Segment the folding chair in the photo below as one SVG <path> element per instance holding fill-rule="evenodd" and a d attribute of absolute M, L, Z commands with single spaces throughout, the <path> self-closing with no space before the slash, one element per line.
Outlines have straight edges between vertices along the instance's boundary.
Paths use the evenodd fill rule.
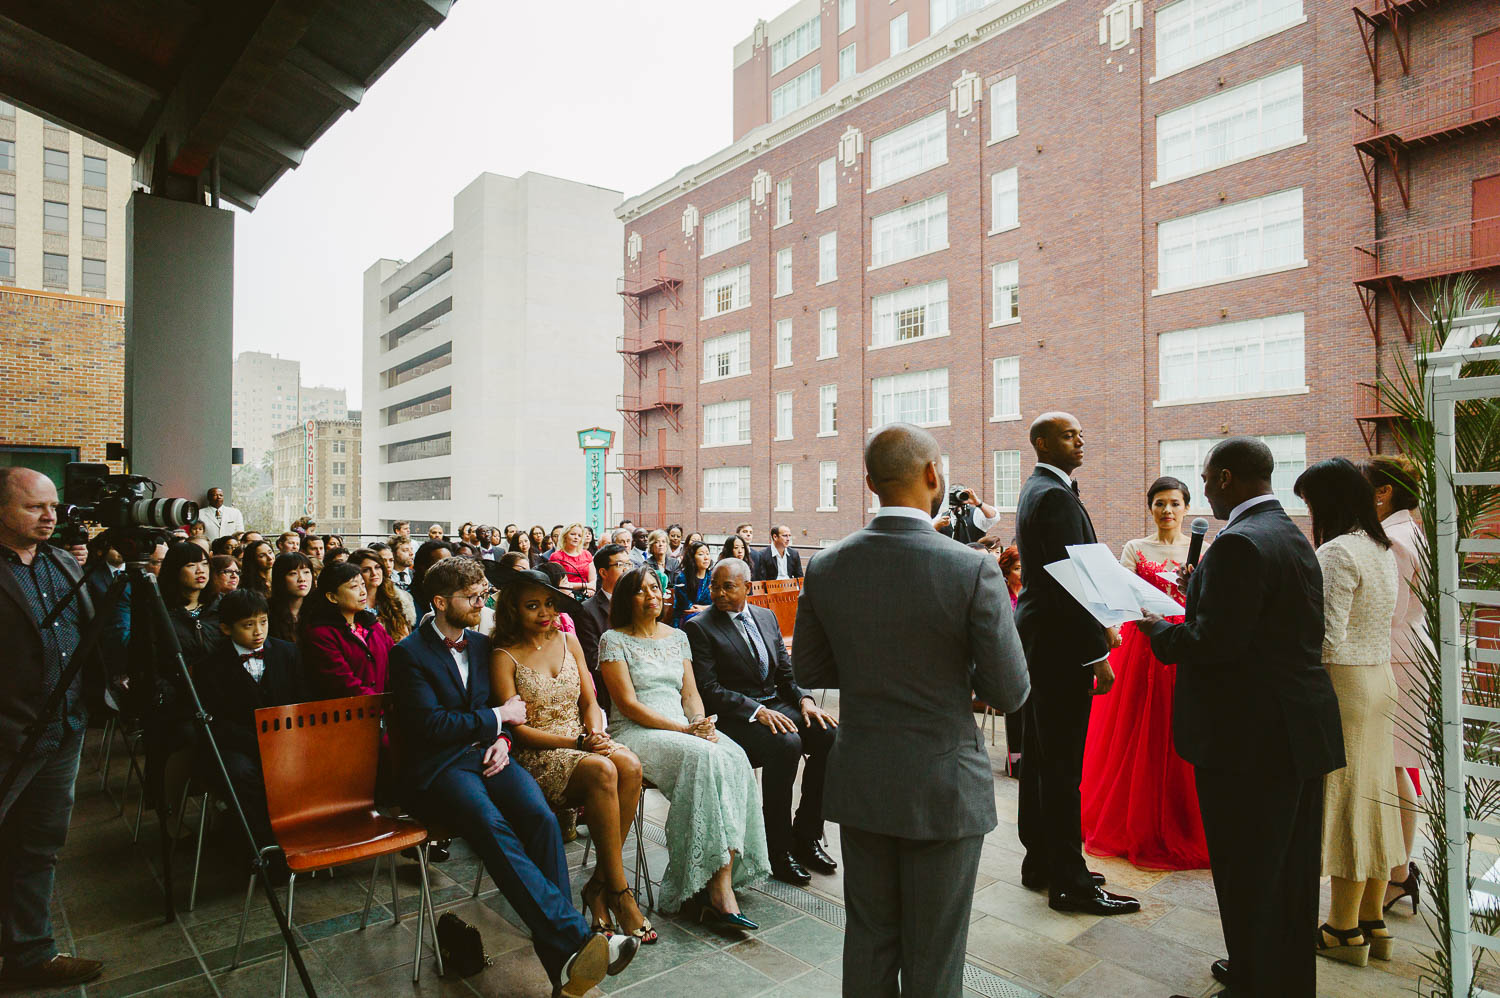
<path fill-rule="evenodd" d="M 631 826 L 636 835 L 636 852 L 633 890 L 639 898 L 643 879 L 646 886 L 647 910 L 655 910 L 654 889 L 644 843 L 644 808 L 645 790 L 658 788 L 643 777 L 642 792 L 639 798 L 636 814 Z M 581 866 L 586 868 L 592 847 L 592 828 L 589 838 L 586 842 Z M 476 884 L 476 898 L 479 890 Z"/>
<path fill-rule="evenodd" d="M 400 922 L 399 893 L 395 873 L 396 856 L 405 848 L 426 846 L 428 830 L 416 821 L 384 815 L 375 810 L 374 792 L 381 737 L 381 720 L 388 710 L 387 696 L 359 696 L 256 710 L 257 734 L 271 825 L 276 842 L 262 849 L 262 858 L 279 848 L 290 870 L 286 911 L 289 924 L 293 917 L 297 875 L 374 858 L 375 862 L 361 928 L 365 929 L 381 858 L 388 860 L 392 894 L 393 924 Z M 412 981 L 419 980 L 424 919 L 432 909 L 425 848 L 418 848 L 421 884 Z M 256 881 L 250 877 L 232 968 L 238 967 Z M 280 994 L 285 998 L 291 954 L 284 950 Z M 434 923 L 430 926 L 439 975 L 444 971 Z"/>

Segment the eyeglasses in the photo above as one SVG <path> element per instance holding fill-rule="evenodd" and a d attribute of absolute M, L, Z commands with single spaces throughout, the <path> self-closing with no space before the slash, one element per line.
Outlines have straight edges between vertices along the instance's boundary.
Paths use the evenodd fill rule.
<path fill-rule="evenodd" d="M 488 598 L 495 591 L 491 588 L 487 588 L 477 593 L 455 593 L 453 599 L 463 599 L 472 605 L 478 605 Z"/>

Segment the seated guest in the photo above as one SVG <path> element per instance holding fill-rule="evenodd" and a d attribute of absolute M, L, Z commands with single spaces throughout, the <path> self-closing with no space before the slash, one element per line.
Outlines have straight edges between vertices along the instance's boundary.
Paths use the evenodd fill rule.
<path fill-rule="evenodd" d="M 782 524 L 771 527 L 771 545 L 754 554 L 753 576 L 756 581 L 771 581 L 783 579 L 801 579 L 803 575 L 800 553 L 791 547 L 792 534 L 788 526 Z"/>
<path fill-rule="evenodd" d="M 334 548 L 327 551 L 326 556 L 323 560 L 324 565 L 330 565 L 343 564 L 347 562 L 350 553 L 345 548 Z"/>
<path fill-rule="evenodd" d="M 563 566 L 553 560 L 538 566 L 537 570 L 548 579 L 549 583 L 560 590 L 567 590 L 565 584 L 567 573 Z M 555 628 L 565 634 L 574 634 L 576 630 L 576 624 L 572 615 L 560 609 L 555 615 Z M 578 601 L 574 598 L 568 605 L 576 606 Z"/>
<path fill-rule="evenodd" d="M 386 689 L 388 658 L 393 642 L 374 614 L 368 610 L 365 583 L 359 569 L 350 564 L 339 564 L 325 568 L 302 610 L 299 621 L 300 647 L 313 692 L 321 698 L 382 694 Z"/>
<path fill-rule="evenodd" d="M 607 712 L 610 706 L 609 693 L 599 674 L 598 661 L 598 649 L 601 636 L 609 629 L 612 593 L 619 579 L 633 567 L 627 548 L 617 544 L 605 544 L 593 555 L 598 588 L 592 597 L 582 604 L 575 622 L 577 636 L 602 709 Z"/>
<path fill-rule="evenodd" d="M 256 732 L 255 709 L 307 702 L 310 697 L 296 645 L 269 636 L 269 606 L 262 595 L 243 588 L 226 595 L 219 603 L 218 627 L 225 640 L 199 664 L 195 677 L 204 708 L 213 717 L 212 727 L 232 786 L 255 835 L 257 849 L 274 842 L 268 814 Z"/>
<path fill-rule="evenodd" d="M 580 598 L 592 591 L 596 582 L 591 556 L 584 546 L 583 526 L 577 522 L 566 527 L 560 534 L 559 545 L 549 556 L 549 561 L 565 568 L 565 580 L 562 587 Z"/>
<path fill-rule="evenodd" d="M 291 553 L 300 551 L 300 535 L 295 532 L 288 531 L 279 535 L 276 546 L 278 554 Z"/>
<path fill-rule="evenodd" d="M 668 542 L 668 555 L 677 560 L 680 566 L 686 564 L 685 535 L 683 525 L 673 523 L 667 528 Z"/>
<path fill-rule="evenodd" d="M 417 549 L 413 562 L 411 585 L 409 591 L 414 601 L 416 614 L 419 620 L 431 609 L 430 604 L 423 594 L 423 580 L 425 573 L 439 561 L 454 556 L 454 545 L 445 540 L 427 540 Z"/>
<path fill-rule="evenodd" d="M 299 640 L 298 620 L 304 601 L 312 590 L 314 579 L 312 564 L 304 555 L 295 552 L 277 555 L 272 570 L 272 587 L 269 603 L 270 635 L 275 638 L 295 643 Z"/>
<path fill-rule="evenodd" d="M 621 546 L 629 553 L 633 565 L 640 565 L 644 559 L 644 552 L 634 549 L 633 530 L 623 527 L 619 527 L 610 536 L 611 542 Z"/>
<path fill-rule="evenodd" d="M 684 540 L 685 544 L 692 541 L 704 542 L 704 538 L 701 533 L 694 531 L 687 534 Z"/>
<path fill-rule="evenodd" d="M 774 614 L 766 608 L 747 603 L 751 571 L 743 561 L 723 560 L 713 569 L 711 585 L 712 607 L 686 624 L 696 684 L 706 710 L 719 716 L 718 728 L 742 747 L 753 765 L 763 767 L 764 821 L 773 877 L 800 887 L 810 882 L 809 870 L 832 875 L 837 865 L 819 844 L 823 836 L 823 790 L 829 750 L 833 747 L 837 721 L 817 706 L 813 697 L 795 683 L 791 660 Z M 799 763 L 807 756 L 796 820 L 792 820 L 792 796 Z"/>
<path fill-rule="evenodd" d="M 434 541 L 441 541 L 446 540 L 443 527 L 440 524 L 434 523 L 429 525 L 427 533 L 428 539 Z"/>
<path fill-rule="evenodd" d="M 527 532 L 531 550 L 539 555 L 544 556 L 548 553 L 548 536 L 546 530 L 539 524 L 535 524 Z"/>
<path fill-rule="evenodd" d="M 209 559 L 210 569 L 210 579 L 209 592 L 214 599 L 238 588 L 240 584 L 241 572 L 239 562 L 229 555 L 219 554 L 212 554 Z"/>
<path fill-rule="evenodd" d="M 736 559 L 748 563 L 750 559 L 750 550 L 744 538 L 738 534 L 731 534 L 725 541 L 716 562 L 728 559 Z"/>
<path fill-rule="evenodd" d="M 324 537 L 309 533 L 301 538 L 299 551 L 311 560 L 324 561 L 327 551 Z"/>
<path fill-rule="evenodd" d="M 581 996 L 610 973 L 622 971 L 641 945 L 633 935 L 595 935 L 571 902 L 569 873 L 559 826 L 534 778 L 521 766 L 509 764 L 511 735 L 505 728 L 526 718 L 526 705 L 516 698 L 497 708 L 490 706 L 489 640 L 471 627 L 477 625 L 487 586 L 483 568 L 471 559 L 447 559 L 428 573 L 434 614 L 394 649 L 391 658 L 391 685 L 397 709 L 393 727 L 400 742 L 400 779 L 404 800 L 419 818 L 454 828 L 468 842 L 530 932 L 534 948 L 558 995 Z"/>
<path fill-rule="evenodd" d="M 711 569 L 713 564 L 713 551 L 701 541 L 692 541 L 685 544 L 685 557 L 683 568 L 674 581 L 675 607 L 677 615 L 676 626 L 680 628 L 696 615 L 709 608 L 712 602 L 710 590 Z"/>
<path fill-rule="evenodd" d="M 631 751 L 609 739 L 605 716 L 596 703 L 593 684 L 581 674 L 583 653 L 577 639 L 555 627 L 562 606 L 578 607 L 575 601 L 539 572 L 506 573 L 496 600 L 490 671 L 494 701 L 502 703 L 517 695 L 526 703 L 527 718 L 513 727 L 514 759 L 535 777 L 551 808 L 559 810 L 582 807 L 600 859 L 593 876 L 582 889 L 582 899 L 591 912 L 595 932 L 608 930 L 614 917 L 623 931 L 654 944 L 658 935 L 640 912 L 626 880 L 622 857 L 623 830 L 633 821 L 642 786 L 640 764 Z"/>
<path fill-rule="evenodd" d="M 638 564 L 643 563 L 647 555 L 647 543 L 650 532 L 644 528 L 636 527 L 631 530 L 631 541 L 633 556 Z"/>
<path fill-rule="evenodd" d="M 415 607 L 409 607 L 410 596 L 397 588 L 387 575 L 384 562 L 378 553 L 369 549 L 358 549 L 350 555 L 349 563 L 359 570 L 365 583 L 368 609 L 374 612 L 393 642 L 403 639 L 415 624 Z"/>
<path fill-rule="evenodd" d="M 190 542 L 179 542 L 169 549 L 160 574 L 160 591 L 185 661 L 191 670 L 219 640 L 215 605 L 216 596 L 209 587 L 210 575 L 210 557 L 203 548 Z"/>
<path fill-rule="evenodd" d="M 392 570 L 393 580 L 398 588 L 409 593 L 412 583 L 415 549 L 410 538 L 398 535 L 392 537 L 390 543 L 393 566 Z"/>
<path fill-rule="evenodd" d="M 184 786 L 192 773 L 195 728 L 190 697 L 176 663 L 167 657 L 168 647 L 164 640 L 156 646 L 159 659 L 157 707 L 146 725 L 145 743 L 147 760 L 145 770 L 147 791 L 163 821 L 175 812 Z M 218 627 L 216 598 L 209 588 L 210 568 L 208 552 L 193 542 L 177 542 L 168 550 L 159 578 L 160 593 L 184 661 L 191 674 L 222 639 Z"/>
<path fill-rule="evenodd" d="M 211 540 L 209 546 L 210 555 L 218 555 L 233 556 L 238 545 L 236 538 L 232 535 L 222 535 Z"/>
<path fill-rule="evenodd" d="M 276 556 L 276 552 L 270 543 L 261 538 L 247 543 L 241 555 L 241 588 L 246 588 L 259 593 L 269 600 L 271 589 L 272 572 Z"/>
<path fill-rule="evenodd" d="M 532 566 L 531 562 L 527 553 L 516 551 L 510 551 L 500 557 L 496 564 L 507 570 L 516 571 L 529 570 Z M 526 534 L 518 534 L 518 537 L 525 538 Z"/>
<path fill-rule="evenodd" d="M 664 588 L 670 584 L 670 580 L 674 579 L 682 567 L 679 560 L 670 556 L 668 552 L 669 538 L 666 532 L 661 530 L 653 530 L 648 533 L 645 562 L 658 572 L 659 576 L 665 579 Z"/>
<path fill-rule="evenodd" d="M 544 560 L 533 547 L 531 536 L 525 532 L 517 531 L 511 543 L 507 554 L 520 556 L 526 560 L 525 568 L 535 568 Z"/>
<path fill-rule="evenodd" d="M 561 524 L 557 524 L 552 529 L 548 536 L 546 548 L 546 552 L 549 558 L 553 552 L 561 549 L 562 545 L 562 536 L 565 531 L 565 525 Z"/>
<path fill-rule="evenodd" d="M 741 747 L 717 730 L 698 694 L 688 641 L 684 633 L 658 621 L 664 600 L 654 572 L 637 567 L 618 581 L 611 602 L 611 629 L 600 638 L 599 665 L 613 705 L 613 736 L 639 757 L 645 776 L 672 802 L 665 828 L 669 858 L 662 882 L 660 908 L 675 913 L 688 898 L 699 901 L 699 919 L 717 927 L 754 931 L 759 926 L 742 915 L 732 887 L 757 882 L 769 873 L 760 797 L 748 758 Z"/>

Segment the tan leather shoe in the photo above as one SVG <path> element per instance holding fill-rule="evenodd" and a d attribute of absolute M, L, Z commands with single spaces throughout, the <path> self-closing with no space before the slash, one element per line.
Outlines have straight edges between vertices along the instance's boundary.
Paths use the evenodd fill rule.
<path fill-rule="evenodd" d="M 59 953 L 50 960 L 31 967 L 13 966 L 8 960 L 0 970 L 0 982 L 9 985 L 25 985 L 51 988 L 85 983 L 96 978 L 102 973 L 103 965 L 101 961 L 82 959 Z"/>

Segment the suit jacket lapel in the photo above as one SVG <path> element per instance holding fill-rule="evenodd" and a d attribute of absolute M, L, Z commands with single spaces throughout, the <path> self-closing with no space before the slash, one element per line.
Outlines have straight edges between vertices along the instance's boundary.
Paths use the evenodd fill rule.
<path fill-rule="evenodd" d="M 435 657 L 455 687 L 467 702 L 469 690 L 464 682 L 450 651 L 436 633 L 434 627 L 423 625 L 420 630 L 429 653 Z M 473 665 L 471 657 L 470 669 L 472 673 Z"/>
<path fill-rule="evenodd" d="M 745 637 L 738 626 L 728 614 L 715 609 L 710 615 L 713 622 L 720 630 L 721 635 L 732 647 L 736 648 L 745 667 L 749 670 L 751 675 L 758 675 L 759 669 L 757 664 L 753 660 Z"/>

